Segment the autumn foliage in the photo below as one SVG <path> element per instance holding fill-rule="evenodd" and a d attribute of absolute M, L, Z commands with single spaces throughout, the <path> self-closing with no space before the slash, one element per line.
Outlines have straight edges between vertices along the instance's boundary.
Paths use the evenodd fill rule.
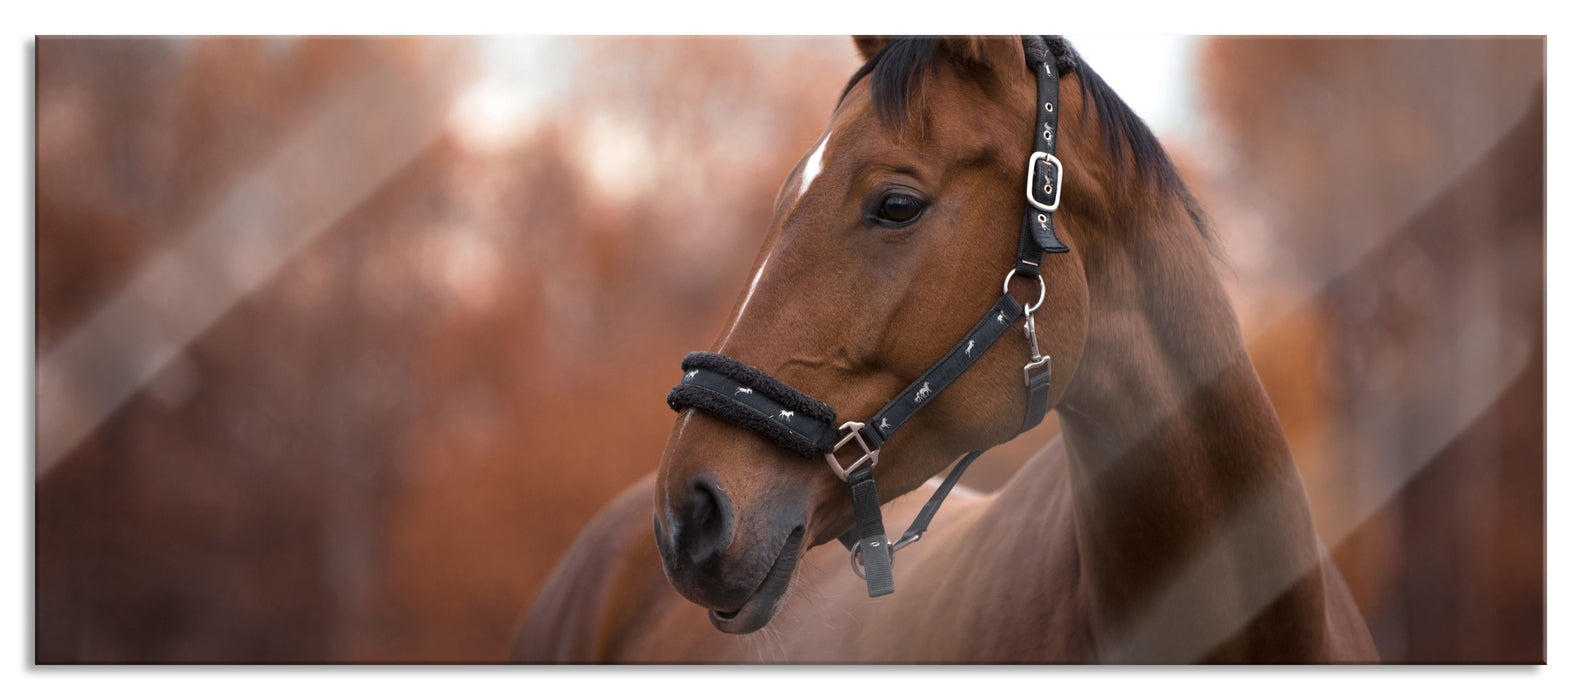
<path fill-rule="evenodd" d="M 555 85 L 520 130 L 480 137 L 471 89 L 487 66 L 475 42 L 447 39 L 39 39 L 37 46 L 36 346 L 43 412 L 86 426 L 86 437 L 36 465 L 35 655 L 39 662 L 500 661 L 515 625 L 581 526 L 614 494 L 654 469 L 674 419 L 663 400 L 685 352 L 710 346 L 744 285 L 782 179 L 818 136 L 857 57 L 848 40 L 835 38 L 621 38 L 554 40 L 535 80 Z M 1199 55 L 1205 142 L 1168 144 L 1217 223 L 1248 344 L 1293 445 L 1320 524 L 1388 661 L 1535 661 L 1543 658 L 1543 44 L 1536 40 L 1354 40 L 1208 39 Z M 115 304 L 173 250 L 224 263 L 179 268 L 221 313 L 201 324 L 159 305 Z M 1059 428 L 1054 420 L 979 464 L 969 485 L 990 490 Z M 62 354 L 80 329 L 102 327 L 114 308 L 154 335 Z M 146 378 L 120 356 L 181 340 Z M 99 388 L 128 380 L 134 391 L 122 402 Z"/>

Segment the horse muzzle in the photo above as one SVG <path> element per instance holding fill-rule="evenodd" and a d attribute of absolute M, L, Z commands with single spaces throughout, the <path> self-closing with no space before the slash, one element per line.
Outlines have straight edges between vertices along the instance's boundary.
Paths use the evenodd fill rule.
<path fill-rule="evenodd" d="M 711 609 L 708 614 L 709 620 L 719 631 L 735 634 L 744 634 L 756 631 L 768 623 L 780 610 L 787 600 L 790 584 L 801 555 L 805 528 L 797 527 L 790 533 L 763 577 L 741 606 L 733 610 Z"/>
<path fill-rule="evenodd" d="M 656 510 L 654 521 L 656 540 L 667 579 L 682 596 L 708 610 L 710 622 L 722 632 L 741 634 L 753 632 L 767 624 L 782 607 L 804 545 L 806 528 L 803 515 L 786 508 L 775 508 L 768 519 L 754 519 L 756 527 L 746 527 L 738 516 L 737 505 L 709 474 L 701 474 L 689 480 L 684 498 L 671 500 L 672 511 Z"/>

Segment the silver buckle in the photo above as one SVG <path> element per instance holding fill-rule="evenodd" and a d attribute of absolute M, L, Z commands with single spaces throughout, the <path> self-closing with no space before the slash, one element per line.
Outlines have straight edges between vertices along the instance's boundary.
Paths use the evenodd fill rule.
<path fill-rule="evenodd" d="M 1027 386 L 1031 384 L 1031 373 L 1036 369 L 1041 369 L 1049 364 L 1050 358 L 1047 356 L 1041 356 L 1024 366 L 1024 382 Z"/>
<path fill-rule="evenodd" d="M 856 422 L 847 422 L 839 428 L 846 434 L 836 442 L 831 452 L 824 455 L 828 463 L 839 479 L 843 482 L 847 482 L 852 473 L 866 464 L 876 466 L 880 450 L 870 448 L 860 434 L 860 430 L 864 424 Z M 841 467 L 837 455 L 841 448 L 854 439 L 864 454 L 847 467 Z"/>
<path fill-rule="evenodd" d="M 1037 151 L 1032 154 L 1029 160 L 1026 188 L 1026 198 L 1030 205 L 1045 212 L 1053 212 L 1058 209 L 1063 183 L 1063 166 L 1060 160 L 1050 153 L 1041 151 Z M 1041 160 L 1051 163 L 1055 166 L 1056 174 L 1054 182 L 1045 185 L 1046 194 L 1052 194 L 1054 198 L 1054 203 L 1046 206 L 1034 196 L 1035 177 L 1037 173 L 1036 164 Z"/>

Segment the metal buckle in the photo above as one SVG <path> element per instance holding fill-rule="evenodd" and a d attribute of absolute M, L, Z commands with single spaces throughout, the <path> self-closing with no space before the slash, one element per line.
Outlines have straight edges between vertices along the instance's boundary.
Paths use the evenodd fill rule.
<path fill-rule="evenodd" d="M 865 464 L 876 466 L 880 450 L 870 448 L 860 434 L 860 430 L 864 424 L 856 422 L 847 422 L 839 428 L 846 434 L 836 442 L 831 452 L 824 455 L 828 463 L 839 479 L 843 482 L 847 482 L 851 473 L 860 468 Z M 837 455 L 841 448 L 855 439 L 858 446 L 864 454 L 847 467 L 841 467 Z"/>
<path fill-rule="evenodd" d="M 1041 356 L 1024 366 L 1024 384 L 1031 385 L 1031 373 L 1036 369 L 1041 369 L 1049 364 L 1050 358 L 1047 356 Z"/>
<path fill-rule="evenodd" d="M 1029 160 L 1026 188 L 1026 198 L 1030 205 L 1045 212 L 1053 212 L 1058 209 L 1063 183 L 1063 166 L 1060 160 L 1050 153 L 1041 151 L 1037 151 L 1032 154 Z M 1035 177 L 1037 173 L 1036 166 L 1040 160 L 1051 163 L 1055 166 L 1056 177 L 1053 183 L 1046 184 L 1046 194 L 1052 194 L 1054 198 L 1053 204 L 1045 205 L 1034 196 Z"/>

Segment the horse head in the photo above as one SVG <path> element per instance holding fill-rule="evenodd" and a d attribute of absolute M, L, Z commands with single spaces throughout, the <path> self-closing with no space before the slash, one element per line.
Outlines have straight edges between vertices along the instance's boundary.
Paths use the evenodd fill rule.
<path fill-rule="evenodd" d="M 827 403 L 844 420 L 866 420 L 945 355 L 1006 289 L 1028 306 L 1041 294 L 1039 280 L 1009 277 L 1027 204 L 1029 146 L 1037 130 L 1049 128 L 1022 38 L 858 39 L 864 62 L 839 102 L 823 135 L 782 184 L 756 268 L 714 349 Z M 803 458 L 729 422 L 690 408 L 679 415 L 662 457 L 655 495 L 654 528 L 666 575 L 679 593 L 708 610 L 711 623 L 725 632 L 748 633 L 765 625 L 785 602 L 802 552 L 851 528 L 854 519 L 846 486 L 819 457 Z M 928 387 L 936 396 L 883 444 L 883 458 L 874 471 L 881 501 L 916 489 L 963 454 L 1016 436 L 1025 412 L 1024 368 L 1030 348 L 1020 332 L 1009 332 L 1002 342 L 970 349 L 980 360 L 948 387 Z M 1089 203 L 1101 197 L 1106 175 L 1091 164 L 1111 161 L 1084 119 L 1083 88 L 1071 77 L 1060 81 L 1059 157 L 1065 162 L 1065 203 L 1050 215 L 1072 253 L 1046 256 L 1041 272 L 1046 301 L 1036 310 L 1037 342 L 1049 358 L 1051 404 L 1056 403 L 1077 370 L 1089 324 L 1083 250 L 1098 233 L 1103 216 Z"/>

